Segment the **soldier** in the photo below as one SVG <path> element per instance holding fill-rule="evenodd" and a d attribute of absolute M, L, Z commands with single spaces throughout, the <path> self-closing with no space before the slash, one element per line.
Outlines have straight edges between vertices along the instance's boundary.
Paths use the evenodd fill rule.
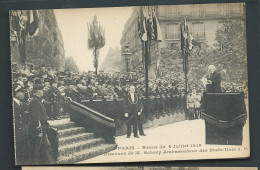
<path fill-rule="evenodd" d="M 30 148 L 28 132 L 28 116 L 25 111 L 23 107 L 22 101 L 24 100 L 25 95 L 21 85 L 15 83 L 13 88 L 14 90 L 14 95 L 15 97 L 13 99 L 14 112 L 15 130 L 15 148 L 16 164 L 22 165 L 29 164 L 30 164 Z"/>
<path fill-rule="evenodd" d="M 200 89 L 199 91 L 195 91 L 195 103 L 194 101 L 195 107 L 195 115 L 197 119 L 200 119 L 201 117 L 201 113 L 200 109 L 201 105 L 201 99 L 202 97 L 200 93 Z"/>
<path fill-rule="evenodd" d="M 193 90 L 192 92 L 191 90 L 187 97 L 187 103 L 188 115 L 186 115 L 186 119 L 188 120 L 192 120 L 194 117 L 195 102 L 194 104 L 195 99 L 196 95 L 195 97 Z"/>

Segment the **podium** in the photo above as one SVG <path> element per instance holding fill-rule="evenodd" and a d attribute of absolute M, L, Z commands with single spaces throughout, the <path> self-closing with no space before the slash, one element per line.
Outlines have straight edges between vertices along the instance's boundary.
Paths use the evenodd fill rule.
<path fill-rule="evenodd" d="M 206 144 L 227 145 L 242 145 L 243 135 L 243 128 L 245 124 L 247 117 L 245 102 L 244 97 L 244 93 L 203 93 L 202 109 L 203 107 L 202 113 L 202 117 L 205 121 L 206 129 Z"/>

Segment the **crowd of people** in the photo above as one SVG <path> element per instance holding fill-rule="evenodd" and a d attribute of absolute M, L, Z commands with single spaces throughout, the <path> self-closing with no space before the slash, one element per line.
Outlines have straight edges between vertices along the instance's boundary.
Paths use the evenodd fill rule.
<path fill-rule="evenodd" d="M 30 153 L 34 163 L 39 163 L 39 151 L 40 147 L 38 143 L 38 134 L 44 135 L 49 127 L 48 120 L 59 119 L 67 113 L 67 101 L 70 100 L 78 101 L 89 100 L 126 99 L 131 86 L 135 86 L 135 92 L 140 99 L 145 96 L 145 76 L 143 72 L 115 73 L 106 73 L 100 70 L 97 76 L 94 72 L 90 71 L 82 73 L 78 73 L 67 71 L 59 71 L 54 68 L 42 66 L 37 68 L 32 64 L 29 63 L 21 67 L 16 64 L 12 64 L 12 70 L 15 120 L 16 142 L 17 151 L 19 148 L 33 148 Z M 160 96 L 168 94 L 176 95 L 185 94 L 184 81 L 179 77 L 174 75 L 171 77 L 166 77 L 154 79 L 149 79 L 149 96 Z M 187 108 L 188 112 L 186 118 L 189 120 L 200 118 L 200 108 L 203 91 L 207 89 L 198 83 L 188 88 L 192 90 L 187 94 Z M 246 89 L 242 86 L 237 86 L 236 84 L 220 82 L 219 81 L 218 92 L 240 92 Z M 18 158 L 27 158 L 23 154 L 28 153 L 22 150 L 16 152 Z M 28 134 L 28 139 L 26 143 L 25 135 L 19 135 L 21 134 Z M 29 126 L 27 133 L 24 126 Z M 214 82 L 214 78 L 209 81 Z M 18 164 L 23 164 L 23 159 L 22 161 Z M 48 160 L 48 153 L 46 157 Z"/>
<path fill-rule="evenodd" d="M 141 97 L 145 96 L 145 75 L 141 72 L 119 73 L 106 73 L 100 70 L 97 76 L 94 72 L 90 71 L 83 73 L 75 73 L 67 71 L 59 71 L 50 67 L 44 67 L 35 68 L 34 65 L 30 63 L 18 69 L 18 65 L 14 64 L 12 67 L 13 79 L 13 84 L 18 86 L 24 90 L 25 96 L 23 101 L 28 104 L 33 95 L 34 89 L 41 88 L 42 94 L 42 102 L 46 110 L 47 119 L 60 119 L 60 116 L 66 113 L 66 100 L 68 97 L 75 101 L 88 100 L 108 99 L 123 98 L 128 91 L 130 84 L 133 84 Z M 184 85 L 184 81 L 180 78 L 176 76 L 171 77 L 163 77 L 155 79 L 149 79 L 149 96 L 156 96 L 166 94 L 173 94 L 173 95 L 185 93 Z M 242 86 L 238 86 L 233 83 L 229 83 L 221 82 L 221 86 L 222 92 L 243 92 L 247 90 Z M 196 83 L 189 87 L 189 89 L 194 90 L 200 93 L 206 90 L 200 83 Z"/>

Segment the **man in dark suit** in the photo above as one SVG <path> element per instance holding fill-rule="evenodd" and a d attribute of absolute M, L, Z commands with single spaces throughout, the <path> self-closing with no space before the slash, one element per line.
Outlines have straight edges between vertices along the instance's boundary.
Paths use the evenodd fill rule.
<path fill-rule="evenodd" d="M 30 102 L 29 107 L 29 114 L 30 118 L 29 125 L 29 135 L 31 150 L 32 162 L 33 164 L 48 163 L 53 163 L 53 159 L 51 154 L 49 141 L 47 136 L 46 133 L 49 127 L 49 125 L 47 121 L 46 111 L 43 104 L 43 98 L 42 100 L 43 94 L 43 85 L 41 84 L 35 84 L 33 88 L 33 96 Z"/>
<path fill-rule="evenodd" d="M 208 79 L 208 83 L 206 87 L 207 88 L 207 92 L 210 93 L 220 93 L 221 91 L 221 74 L 217 72 L 215 66 L 211 65 L 209 67 L 208 65 L 208 70 L 210 74 L 210 75 Z"/>
<path fill-rule="evenodd" d="M 132 84 L 129 89 L 129 91 L 125 97 L 124 101 L 125 113 L 125 117 L 129 119 L 126 121 L 127 127 L 127 137 L 128 139 L 131 135 L 131 125 L 133 125 L 133 129 L 134 137 L 139 138 L 138 133 L 138 128 L 141 136 L 145 136 L 145 135 L 143 131 L 142 124 L 139 122 L 140 116 L 142 112 L 143 107 L 139 97 L 138 93 L 135 92 L 135 88 Z"/>
<path fill-rule="evenodd" d="M 59 109 L 59 104 L 57 100 L 57 95 L 58 97 L 59 93 L 57 86 L 58 83 L 56 79 L 50 79 L 50 83 L 51 87 L 47 90 L 45 92 L 43 97 L 45 101 L 44 105 L 46 109 L 46 113 L 47 112 L 50 119 L 54 119 L 58 120 L 62 119 L 60 118 Z"/>
<path fill-rule="evenodd" d="M 25 111 L 22 102 L 25 96 L 24 91 L 22 88 L 22 86 L 18 84 L 14 84 L 13 89 L 14 89 L 14 93 L 13 104 L 14 113 L 15 141 L 15 150 L 16 164 L 19 165 L 27 165 L 31 163 L 30 160 L 30 149 L 28 133 L 28 116 Z"/>

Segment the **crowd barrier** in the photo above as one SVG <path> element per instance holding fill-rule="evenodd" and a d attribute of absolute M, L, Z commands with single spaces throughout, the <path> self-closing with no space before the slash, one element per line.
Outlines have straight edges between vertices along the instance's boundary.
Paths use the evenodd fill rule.
<path fill-rule="evenodd" d="M 175 95 L 167 94 L 169 95 L 151 96 L 148 98 L 140 98 L 143 105 L 143 111 L 141 115 L 139 120 L 144 124 L 144 128 L 148 128 L 152 127 L 171 123 L 183 120 L 185 120 L 186 99 L 184 95 Z M 125 110 L 124 112 L 124 99 L 115 99 L 91 100 L 82 100 L 80 103 L 85 106 L 94 110 L 102 114 L 115 120 L 116 128 L 116 136 L 118 136 L 126 134 L 126 128 L 125 123 L 128 119 L 124 117 Z"/>
<path fill-rule="evenodd" d="M 184 113 L 185 111 L 185 105 L 186 99 L 184 95 L 174 95 L 169 94 L 165 95 L 151 96 L 148 98 L 141 98 L 141 101 L 143 105 L 143 115 L 145 119 L 152 119 L 152 117 L 154 117 L 159 118 L 159 117 L 176 113 Z M 122 99 L 104 99 L 102 100 L 82 100 L 81 103 L 82 104 L 103 114 L 109 117 L 115 119 L 116 123 L 121 122 L 125 120 L 124 115 L 125 111 L 124 110 L 124 100 Z"/>

